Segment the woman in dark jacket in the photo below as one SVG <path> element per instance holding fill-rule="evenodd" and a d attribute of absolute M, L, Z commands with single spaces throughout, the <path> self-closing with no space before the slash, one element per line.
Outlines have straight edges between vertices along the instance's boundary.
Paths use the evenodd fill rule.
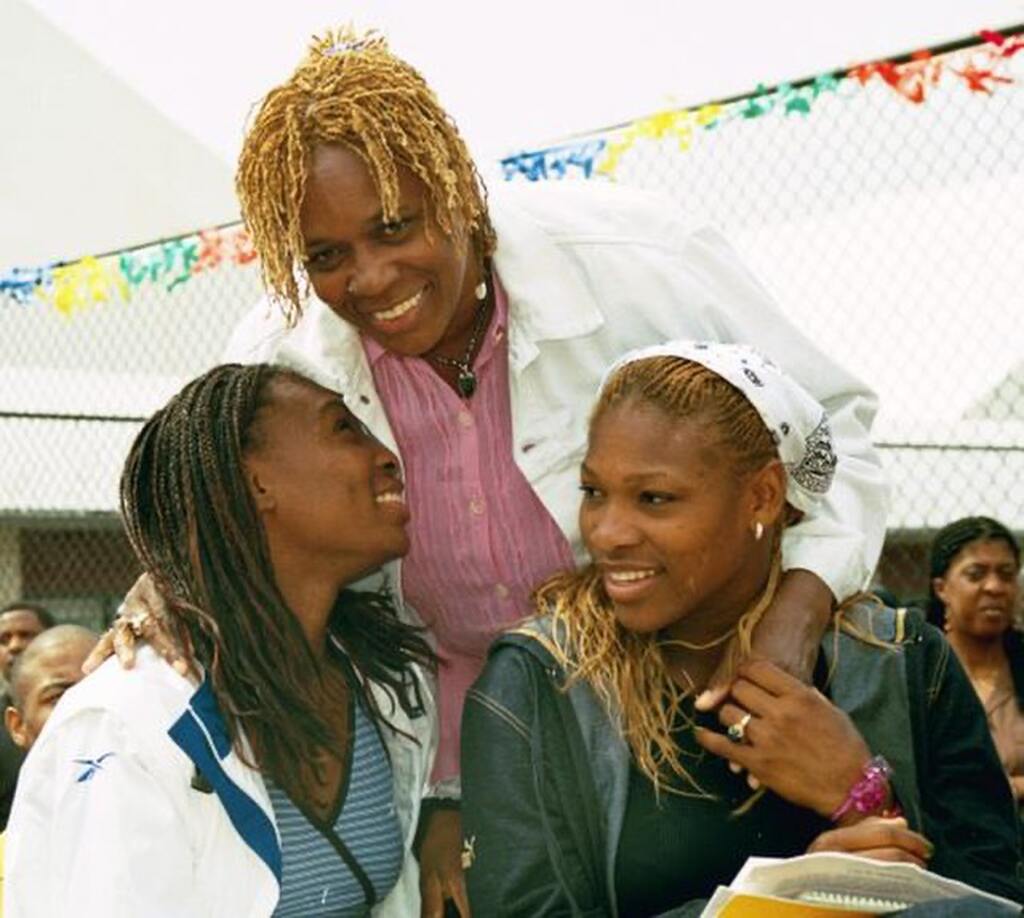
<path fill-rule="evenodd" d="M 749 634 L 779 583 L 781 531 L 826 494 L 835 465 L 827 418 L 819 404 L 749 348 L 679 342 L 630 354 L 611 369 L 591 422 L 589 448 L 582 469 L 581 531 L 594 563 L 577 573 L 556 577 L 537 590 L 538 617 L 500 639 L 467 701 L 462 745 L 464 862 L 473 911 L 489 915 L 689 915 L 751 855 L 785 856 L 830 849 L 917 863 L 1007 897 L 1019 897 L 1017 829 L 1011 801 L 977 700 L 941 636 L 914 616 L 853 599 L 838 606 L 835 631 L 824 639 L 813 688 L 803 685 L 766 661 L 749 661 Z M 694 703 L 723 659 L 737 671 L 730 698 L 717 715 L 728 734 Z"/>
<path fill-rule="evenodd" d="M 1020 574 L 1020 548 L 1014 535 L 1002 524 L 988 517 L 969 517 L 952 522 L 937 533 L 932 545 L 929 620 L 944 632 L 983 705 L 992 736 L 1018 805 L 1024 796 L 1024 640 L 1014 626 Z"/>

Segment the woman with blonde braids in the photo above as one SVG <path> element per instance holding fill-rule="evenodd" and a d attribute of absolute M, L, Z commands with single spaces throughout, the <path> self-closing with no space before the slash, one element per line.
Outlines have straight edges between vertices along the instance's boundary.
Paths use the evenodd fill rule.
<path fill-rule="evenodd" d="M 914 617 L 854 598 L 841 604 L 819 652 L 811 688 L 764 659 L 751 658 L 751 633 L 778 588 L 782 531 L 826 497 L 836 466 L 826 413 L 807 393 L 748 347 L 677 342 L 628 354 L 610 370 L 591 420 L 588 449 L 581 470 L 580 532 L 593 561 L 576 573 L 557 575 L 536 590 L 537 616 L 499 638 L 481 677 L 468 693 L 462 732 L 463 817 L 467 887 L 474 912 L 490 915 L 696 915 L 718 884 L 727 885 L 747 857 L 834 850 L 915 863 L 1002 895 L 1019 899 L 1017 833 L 1012 805 L 979 705 L 940 634 Z M 711 715 L 695 712 L 694 699 L 722 668 L 736 678 L 719 716 L 725 736 Z"/>
<path fill-rule="evenodd" d="M 459 890 L 458 755 L 462 703 L 495 634 L 526 611 L 532 586 L 582 557 L 574 501 L 574 474 L 585 445 L 587 408 L 603 369 L 630 348 L 685 336 L 754 342 L 802 380 L 830 410 L 841 469 L 829 498 L 784 536 L 781 584 L 752 640 L 760 651 L 805 678 L 834 599 L 862 586 L 874 566 L 884 534 L 886 488 L 867 433 L 874 411 L 874 396 L 793 328 L 716 232 L 687 226 L 660 201 L 601 182 L 500 187 L 487 196 L 465 144 L 431 89 L 415 69 L 391 53 L 382 37 L 343 31 L 318 38 L 290 78 L 269 92 L 252 119 L 239 160 L 236 187 L 270 295 L 236 330 L 227 359 L 276 362 L 295 367 L 328 388 L 343 392 L 372 431 L 401 457 L 412 511 L 410 554 L 388 573 L 393 588 L 430 628 L 443 662 L 439 672 L 440 745 L 434 772 L 434 812 L 422 851 L 426 915 Z"/>
<path fill-rule="evenodd" d="M 137 559 L 167 601 L 166 623 L 181 644 L 193 648 L 194 676 L 177 671 L 146 647 L 132 670 L 109 662 L 64 695 L 24 764 L 7 837 L 3 911 L 26 918 L 201 918 L 302 918 L 385 915 L 401 918 L 419 912 L 418 873 L 411 849 L 436 741 L 436 722 L 423 672 L 435 659 L 421 632 L 400 620 L 388 596 L 348 590 L 349 584 L 408 549 L 403 483 L 394 455 L 370 435 L 338 396 L 281 367 L 225 365 L 196 378 L 145 424 L 130 451 L 121 480 L 122 516 Z"/>

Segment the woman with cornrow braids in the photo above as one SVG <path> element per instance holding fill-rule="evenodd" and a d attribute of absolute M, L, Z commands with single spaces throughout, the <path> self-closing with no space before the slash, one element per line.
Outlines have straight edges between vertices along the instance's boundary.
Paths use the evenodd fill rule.
<path fill-rule="evenodd" d="M 751 634 L 779 585 L 781 536 L 788 524 L 826 497 L 836 473 L 825 411 L 802 389 L 749 347 L 681 340 L 628 353 L 610 370 L 591 419 L 588 449 L 580 471 L 579 525 L 592 563 L 548 580 L 535 592 L 535 615 L 500 637 L 466 700 L 462 739 L 463 821 L 468 849 L 467 885 L 473 910 L 488 916 L 572 916 L 695 918 L 750 856 L 787 857 L 808 852 L 841 852 L 879 860 L 909 862 L 1009 899 L 1001 902 L 979 895 L 916 905 L 909 915 L 1014 917 L 1024 896 L 1016 815 L 978 700 L 941 634 L 915 612 L 885 608 L 862 593 L 843 598 L 820 648 L 811 687 L 751 653 Z M 697 711 L 693 702 L 718 667 L 738 675 L 717 717 Z"/>
<path fill-rule="evenodd" d="M 281 367 L 224 365 L 191 382 L 144 425 L 127 458 L 120 486 L 124 523 L 138 561 L 165 604 L 164 626 L 190 654 L 193 672 L 174 667 L 145 646 L 130 670 L 110 661 L 64 696 L 24 766 L 7 837 L 5 913 L 28 918 L 299 916 L 415 915 L 419 910 L 418 871 L 411 849 L 436 743 L 436 722 L 423 670 L 434 668 L 434 656 L 420 631 L 400 620 L 388 594 L 349 590 L 348 586 L 409 548 L 404 485 L 395 456 L 369 433 L 337 394 Z"/>
<path fill-rule="evenodd" d="M 887 489 L 867 433 L 876 407 L 872 393 L 824 355 L 790 323 L 715 230 L 690 226 L 660 200 L 602 182 L 512 183 L 487 194 L 462 137 L 420 73 L 391 52 L 382 36 L 344 30 L 317 37 L 291 77 L 269 93 L 254 114 L 239 160 L 236 187 L 269 295 L 234 332 L 227 359 L 288 364 L 345 396 L 376 435 L 400 456 L 412 511 L 409 554 L 387 572 L 393 590 L 430 630 L 442 661 L 438 676 L 440 737 L 421 861 L 425 916 L 441 915 L 444 899 L 460 895 L 459 740 L 464 693 L 479 673 L 494 635 L 527 612 L 532 586 L 583 558 L 575 511 L 575 475 L 585 444 L 587 411 L 603 369 L 629 348 L 684 337 L 751 342 L 784 366 L 829 408 L 839 460 L 836 484 L 828 500 L 784 535 L 780 587 L 752 637 L 755 649 L 806 680 L 834 600 L 860 588 L 876 564 L 885 528 Z M 716 678 L 702 705 L 719 703 L 727 686 Z"/>

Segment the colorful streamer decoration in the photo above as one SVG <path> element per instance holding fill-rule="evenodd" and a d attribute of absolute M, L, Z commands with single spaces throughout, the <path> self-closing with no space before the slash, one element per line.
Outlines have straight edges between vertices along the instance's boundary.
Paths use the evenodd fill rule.
<path fill-rule="evenodd" d="M 717 130 L 730 123 L 775 115 L 808 117 L 820 98 L 851 86 L 855 91 L 879 80 L 911 105 L 922 105 L 944 83 L 958 82 L 970 92 L 988 97 L 1015 80 L 1004 72 L 1006 62 L 1024 49 L 1024 36 L 981 31 L 981 43 L 953 53 L 939 55 L 924 49 L 903 62 L 877 61 L 859 65 L 845 72 L 826 73 L 797 85 L 785 83 L 771 89 L 759 85 L 752 94 L 736 101 L 708 104 L 698 108 L 664 111 L 635 121 L 602 137 L 591 137 L 538 150 L 517 152 L 500 160 L 504 179 L 536 181 L 579 175 L 586 180 L 598 173 L 613 177 L 624 156 L 640 141 L 673 141 L 680 152 L 688 152 L 704 131 Z M 0 296 L 21 304 L 44 301 L 66 317 L 92 305 L 130 300 L 133 292 L 145 284 L 160 285 L 171 292 L 198 275 L 231 264 L 244 267 L 258 259 L 249 236 L 241 226 L 215 228 L 141 248 L 105 256 L 88 256 L 72 263 L 13 269 L 0 274 Z"/>
<path fill-rule="evenodd" d="M 971 92 L 991 96 L 1000 86 L 1014 83 L 1013 78 L 999 71 L 1005 61 L 1024 49 L 1024 36 L 1007 37 L 997 32 L 980 32 L 981 44 L 941 57 L 928 50 L 917 51 L 905 62 L 879 61 L 859 65 L 847 71 L 822 74 L 797 86 L 785 82 L 771 90 L 760 84 L 752 94 L 736 101 L 697 108 L 665 111 L 641 118 L 601 139 L 591 138 L 572 147 L 555 147 L 533 152 L 525 151 L 501 161 L 507 181 L 521 176 L 532 181 L 565 174 L 565 167 L 553 168 L 548 156 L 564 157 L 567 150 L 587 151 L 585 177 L 599 173 L 613 178 L 624 156 L 641 141 L 673 141 L 680 152 L 689 151 L 702 133 L 736 121 L 749 121 L 774 114 L 808 116 L 819 99 L 826 94 L 838 94 L 842 87 L 862 88 L 878 80 L 914 106 L 923 104 L 943 81 L 960 83 Z M 595 165 L 593 160 L 595 143 L 604 143 L 604 154 Z"/>
<path fill-rule="evenodd" d="M 168 291 L 176 289 L 197 275 L 217 269 L 225 264 L 248 265 L 258 258 L 247 231 L 240 227 L 228 229 L 216 228 L 142 248 L 102 257 L 89 256 L 71 263 L 32 268 L 15 268 L 0 276 L 0 295 L 5 294 L 19 304 L 28 304 L 38 299 L 51 305 L 61 314 L 68 317 L 92 305 L 114 302 L 128 302 L 136 289 L 146 284 L 163 286 Z"/>
<path fill-rule="evenodd" d="M 509 180 L 521 175 L 531 182 L 552 177 L 559 179 L 566 177 L 571 167 L 575 167 L 581 171 L 584 178 L 590 178 L 593 172 L 596 158 L 604 149 L 606 142 L 602 139 L 591 139 L 577 144 L 566 144 L 535 151 L 523 152 L 503 158 L 501 163 L 504 179 Z"/>

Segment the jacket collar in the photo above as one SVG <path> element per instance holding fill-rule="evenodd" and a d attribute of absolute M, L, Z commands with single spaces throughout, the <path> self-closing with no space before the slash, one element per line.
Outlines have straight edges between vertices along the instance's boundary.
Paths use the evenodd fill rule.
<path fill-rule="evenodd" d="M 269 800 L 261 778 L 254 770 L 244 765 L 233 752 L 226 726 L 217 705 L 207 676 L 189 700 L 187 708 L 167 731 L 171 739 L 195 765 L 197 771 L 213 789 L 236 831 L 245 843 L 272 873 L 280 887 L 282 872 L 281 848 Z"/>
<path fill-rule="evenodd" d="M 579 266 L 568 255 L 554 235 L 543 227 L 524 207 L 512 188 L 501 186 L 491 194 L 491 216 L 498 240 L 494 261 L 495 268 L 508 294 L 510 365 L 518 372 L 536 356 L 536 344 L 541 341 L 570 339 L 591 333 L 603 324 L 604 318 Z"/>
<path fill-rule="evenodd" d="M 834 644 L 831 631 L 825 634 L 821 645 L 833 678 L 828 688 L 831 700 L 849 715 L 873 752 L 884 754 L 894 769 L 892 781 L 898 799 L 913 829 L 922 826 L 922 817 L 907 682 L 905 654 L 896 648 L 906 639 L 905 612 L 863 603 L 847 611 L 845 616 L 863 632 L 893 647 L 880 648 L 842 631 Z M 569 690 L 594 765 L 595 779 L 606 800 L 621 799 L 623 763 L 628 763 L 628 751 L 620 735 L 610 727 L 610 720 L 584 682 L 575 682 Z M 545 667 L 563 669 L 550 617 L 534 618 L 498 637 L 491 651 L 508 644 L 519 646 L 538 658 Z M 621 813 L 611 808 L 611 818 L 616 827 L 621 826 Z"/>

